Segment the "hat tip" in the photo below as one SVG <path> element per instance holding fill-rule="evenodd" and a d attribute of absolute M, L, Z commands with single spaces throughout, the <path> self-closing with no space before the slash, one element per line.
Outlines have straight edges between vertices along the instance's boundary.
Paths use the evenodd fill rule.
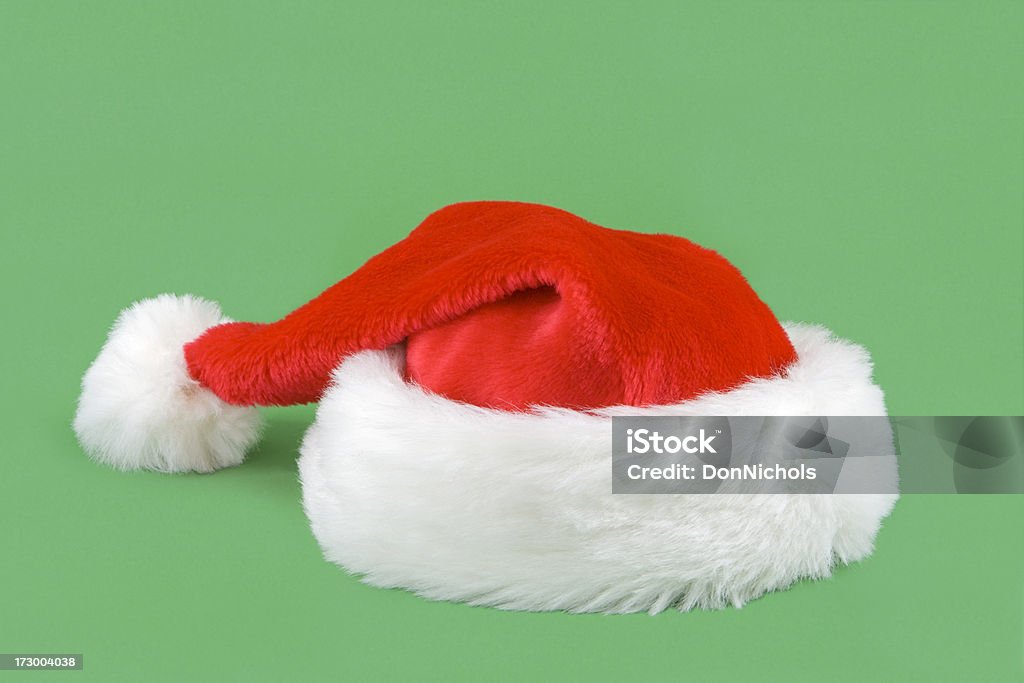
<path fill-rule="evenodd" d="M 121 313 L 99 355 L 85 373 L 73 426 L 80 443 L 93 459 L 121 470 L 143 469 L 170 472 L 208 472 L 242 463 L 247 450 L 258 440 L 262 423 L 256 408 L 228 404 L 189 375 L 182 347 L 211 327 L 228 321 L 215 303 L 196 297 L 165 294 L 135 303 Z"/>

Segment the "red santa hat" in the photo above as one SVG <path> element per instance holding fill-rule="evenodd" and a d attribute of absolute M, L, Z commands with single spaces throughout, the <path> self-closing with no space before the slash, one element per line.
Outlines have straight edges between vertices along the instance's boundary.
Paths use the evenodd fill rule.
<path fill-rule="evenodd" d="M 471 202 L 438 210 L 405 238 L 276 323 L 231 322 L 208 300 L 167 295 L 137 303 L 122 313 L 99 356 L 86 373 L 74 425 L 80 441 L 93 458 L 119 468 L 206 472 L 240 463 L 261 432 L 256 406 L 320 402 L 299 459 L 305 509 L 325 556 L 379 586 L 404 587 L 433 598 L 532 610 L 626 611 L 735 605 L 804 577 L 827 576 L 834 564 L 863 558 L 896 497 L 887 495 L 611 495 L 611 419 L 617 415 L 885 415 L 882 393 L 873 383 L 866 351 L 816 326 L 780 323 L 735 267 L 718 254 L 681 238 L 607 229 L 552 207 L 514 202 Z"/>

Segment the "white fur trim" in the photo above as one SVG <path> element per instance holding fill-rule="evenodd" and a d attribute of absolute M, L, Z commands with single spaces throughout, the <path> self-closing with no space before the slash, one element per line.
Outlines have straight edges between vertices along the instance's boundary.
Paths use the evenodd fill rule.
<path fill-rule="evenodd" d="M 403 382 L 400 351 L 359 353 L 341 363 L 302 446 L 300 466 L 306 512 L 326 557 L 378 586 L 407 588 L 427 597 L 514 609 L 624 612 L 738 605 L 806 577 L 827 577 L 835 563 L 856 561 L 871 552 L 874 536 L 896 500 L 896 495 L 611 495 L 611 419 L 612 415 L 885 415 L 882 391 L 872 383 L 870 358 L 860 346 L 837 339 L 821 327 L 787 325 L 800 359 L 783 377 L 754 380 L 728 393 L 706 395 L 678 405 L 649 408 L 617 407 L 589 413 L 550 408 L 527 414 L 484 409 L 451 401 Z"/>
<path fill-rule="evenodd" d="M 201 335 L 207 328 L 228 321 L 215 303 L 191 296 L 163 295 L 136 303 L 121 313 L 100 353 L 83 378 L 74 428 L 81 444 L 94 459 L 120 469 L 146 469 L 170 472 L 192 471 L 205 472 L 241 463 L 247 449 L 259 439 L 260 417 L 257 409 L 229 405 L 190 377 L 185 362 L 183 345 Z"/>

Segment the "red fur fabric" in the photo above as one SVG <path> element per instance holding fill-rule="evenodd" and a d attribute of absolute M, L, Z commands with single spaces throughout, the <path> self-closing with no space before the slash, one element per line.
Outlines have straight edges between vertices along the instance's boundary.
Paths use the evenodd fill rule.
<path fill-rule="evenodd" d="M 549 206 L 510 202 L 473 202 L 451 205 L 432 214 L 406 238 L 370 260 L 358 270 L 275 324 L 231 323 L 215 326 L 184 348 L 190 374 L 224 400 L 237 405 L 285 405 L 317 401 L 329 383 L 332 371 L 346 355 L 406 342 L 406 377 L 430 391 L 475 405 L 509 409 L 545 404 L 580 409 L 622 404 L 637 406 L 680 402 L 706 392 L 728 390 L 750 378 L 776 375 L 797 357 L 781 325 L 735 267 L 718 254 L 678 237 L 611 230 Z"/>

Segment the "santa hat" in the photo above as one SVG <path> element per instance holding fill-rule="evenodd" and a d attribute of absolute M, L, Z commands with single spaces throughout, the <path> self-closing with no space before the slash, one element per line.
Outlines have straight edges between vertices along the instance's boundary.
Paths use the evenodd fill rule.
<path fill-rule="evenodd" d="M 609 230 L 552 207 L 514 202 L 474 202 L 449 206 L 431 215 L 412 233 L 315 298 L 272 324 L 231 322 L 208 300 L 165 295 L 138 303 L 123 312 L 84 379 L 74 429 L 92 457 L 118 468 L 205 472 L 240 463 L 261 432 L 256 406 L 320 402 L 299 460 L 305 509 L 325 556 L 376 585 L 408 588 L 427 597 L 530 610 L 627 611 L 736 605 L 804 577 L 826 577 L 835 564 L 858 560 L 870 552 L 875 534 L 894 503 L 894 495 L 612 495 L 611 417 L 626 415 L 885 415 L 882 391 L 873 384 L 868 353 L 818 326 L 779 323 L 736 268 L 718 254 L 679 237 Z"/>

